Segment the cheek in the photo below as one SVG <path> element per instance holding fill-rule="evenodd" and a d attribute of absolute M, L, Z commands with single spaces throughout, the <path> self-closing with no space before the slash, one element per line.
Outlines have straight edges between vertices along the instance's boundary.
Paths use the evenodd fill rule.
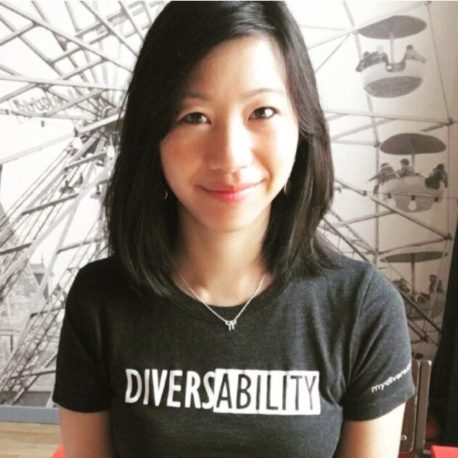
<path fill-rule="evenodd" d="M 165 179 L 168 184 L 172 190 L 175 188 L 175 183 L 179 181 L 179 176 L 178 172 L 183 169 L 180 166 L 180 156 L 179 152 L 174 144 L 170 139 L 166 139 L 161 143 L 160 148 L 160 156 L 163 173 Z"/>
<path fill-rule="evenodd" d="M 275 136 L 271 139 L 271 143 L 274 148 L 274 157 L 276 162 L 275 166 L 279 172 L 279 175 L 288 177 L 290 173 L 294 163 L 296 155 L 299 137 L 298 127 L 292 122 L 286 122 L 280 127 Z"/>
<path fill-rule="evenodd" d="M 179 189 L 185 186 L 190 180 L 193 175 L 196 171 L 198 165 L 193 150 L 192 145 L 187 141 L 183 141 L 175 136 L 167 138 L 160 144 L 160 155 L 163 173 L 166 180 L 171 189 L 177 194 L 180 194 Z"/>

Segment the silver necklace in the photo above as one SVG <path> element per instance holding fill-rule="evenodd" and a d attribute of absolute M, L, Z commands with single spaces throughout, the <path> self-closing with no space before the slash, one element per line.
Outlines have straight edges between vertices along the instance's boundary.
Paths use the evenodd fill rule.
<path fill-rule="evenodd" d="M 239 312 L 232 320 L 228 320 L 221 316 L 199 297 L 189 284 L 184 277 L 180 274 L 183 281 L 186 286 L 196 299 L 204 305 L 204 306 L 227 326 L 229 331 L 235 330 L 235 325 L 237 324 L 237 320 L 245 310 L 249 304 L 254 298 L 258 293 L 261 288 L 265 278 L 266 274 L 263 275 L 255 291 L 242 308 Z"/>

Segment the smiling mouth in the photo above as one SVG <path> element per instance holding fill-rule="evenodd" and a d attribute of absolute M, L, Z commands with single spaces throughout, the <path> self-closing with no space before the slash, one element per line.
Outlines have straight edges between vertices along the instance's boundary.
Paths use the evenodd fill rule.
<path fill-rule="evenodd" d="M 252 183 L 254 184 L 249 184 L 235 187 L 235 186 L 230 187 L 226 186 L 222 187 L 216 187 L 213 189 L 202 187 L 203 190 L 208 194 L 218 200 L 227 203 L 235 203 L 240 202 L 249 197 L 255 190 L 259 183 Z"/>

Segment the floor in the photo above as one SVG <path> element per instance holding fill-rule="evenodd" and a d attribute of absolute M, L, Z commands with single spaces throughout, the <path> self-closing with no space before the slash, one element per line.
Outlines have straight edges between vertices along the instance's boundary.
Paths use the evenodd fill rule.
<path fill-rule="evenodd" d="M 60 434 L 58 425 L 25 423 L 0 422 L 0 458 L 50 458 L 60 442 Z"/>

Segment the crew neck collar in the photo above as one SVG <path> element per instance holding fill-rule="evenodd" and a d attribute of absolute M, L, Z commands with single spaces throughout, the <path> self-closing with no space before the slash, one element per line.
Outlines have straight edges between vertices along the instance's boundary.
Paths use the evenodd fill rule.
<path fill-rule="evenodd" d="M 199 318 L 209 321 L 217 322 L 217 320 L 203 304 L 191 295 L 186 293 L 173 282 L 171 286 L 172 294 L 168 299 L 175 305 L 186 312 L 191 314 Z M 241 317 L 246 317 L 261 309 L 266 305 L 270 304 L 280 296 L 285 288 L 283 283 L 276 278 L 266 289 L 253 298 Z M 233 319 L 245 304 L 245 303 L 227 306 L 218 306 L 211 304 L 207 304 L 220 315 L 227 319 Z"/>

